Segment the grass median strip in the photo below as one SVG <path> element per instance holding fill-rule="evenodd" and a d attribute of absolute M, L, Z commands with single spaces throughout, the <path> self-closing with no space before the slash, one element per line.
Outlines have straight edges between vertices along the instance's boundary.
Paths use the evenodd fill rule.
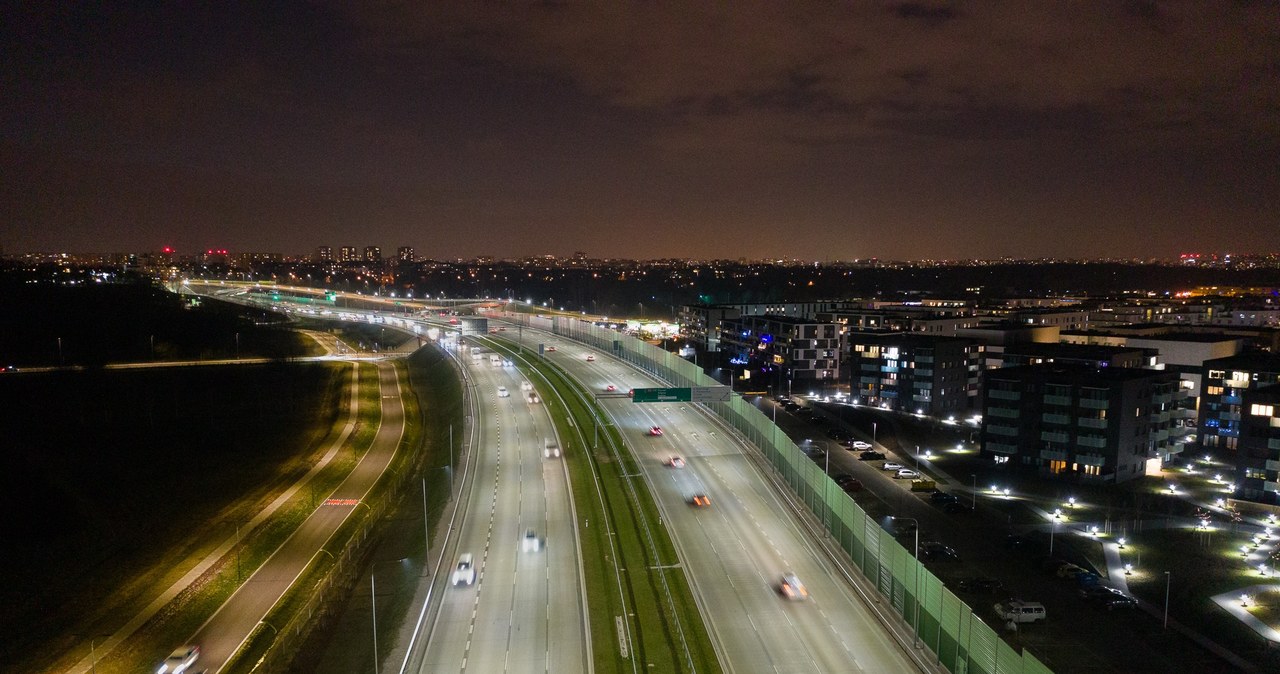
<path fill-rule="evenodd" d="M 563 440 L 577 515 L 596 672 L 656 671 L 669 672 L 717 672 L 721 669 L 684 571 L 645 482 L 635 479 L 641 471 L 617 430 L 605 420 L 596 437 L 596 419 L 604 420 L 603 411 L 592 401 L 589 392 L 552 363 L 534 357 L 524 360 Z M 625 617 L 630 633 L 627 656 L 623 657 L 616 618 Z M 501 345 L 509 357 L 518 359 L 520 355 Z"/>

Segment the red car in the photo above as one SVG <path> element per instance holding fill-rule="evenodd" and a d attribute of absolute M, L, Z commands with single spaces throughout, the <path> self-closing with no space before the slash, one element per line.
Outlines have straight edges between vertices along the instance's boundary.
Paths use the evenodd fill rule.
<path fill-rule="evenodd" d="M 608 385 L 604 388 L 606 392 L 615 392 L 617 388 L 613 385 Z"/>
<path fill-rule="evenodd" d="M 653 436 L 662 436 L 663 432 L 661 428 L 657 426 L 653 426 L 648 430 L 648 435 Z"/>

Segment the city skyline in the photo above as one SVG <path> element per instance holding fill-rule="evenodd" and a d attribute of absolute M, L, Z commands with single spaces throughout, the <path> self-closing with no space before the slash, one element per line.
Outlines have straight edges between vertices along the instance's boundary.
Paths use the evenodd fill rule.
<path fill-rule="evenodd" d="M 1170 258 L 1189 250 L 1271 253 L 1280 222 L 1278 62 L 1280 8 L 1260 3 L 1181 5 L 1151 2 L 1026 6 L 886 2 L 858 6 L 743 4 L 728 12 L 697 7 L 440 6 L 286 5 L 272 7 L 16 8 L 4 23 L 5 93 L 0 94 L 0 163 L 9 179 L 0 194 L 6 213 L 0 243 L 4 250 L 95 251 L 228 248 L 296 254 L 327 245 L 413 246 L 424 258 L 519 257 L 584 250 L 599 258 L 808 259 Z"/>

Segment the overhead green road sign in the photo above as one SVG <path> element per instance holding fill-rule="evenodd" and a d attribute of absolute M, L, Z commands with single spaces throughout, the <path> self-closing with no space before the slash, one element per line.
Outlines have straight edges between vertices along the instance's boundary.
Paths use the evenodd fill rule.
<path fill-rule="evenodd" d="M 671 402 L 689 402 L 691 399 L 691 388 L 638 388 L 634 390 L 633 402 L 638 403 Z"/>
<path fill-rule="evenodd" d="M 639 388 L 634 391 L 633 401 L 637 403 L 668 402 L 697 402 L 701 403 L 726 402 L 730 399 L 731 390 L 727 386 L 708 386 L 707 387 L 663 388 Z"/>

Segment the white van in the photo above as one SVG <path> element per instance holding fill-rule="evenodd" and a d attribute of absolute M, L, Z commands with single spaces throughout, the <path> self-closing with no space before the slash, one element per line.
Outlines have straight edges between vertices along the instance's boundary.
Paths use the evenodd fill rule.
<path fill-rule="evenodd" d="M 502 359 L 500 355 L 496 354 L 491 354 L 489 358 L 491 366 L 498 367 L 502 367 Z"/>
<path fill-rule="evenodd" d="M 1014 600 L 995 604 L 995 611 L 1002 620 L 1017 623 L 1034 623 L 1046 620 L 1046 610 L 1040 602 L 1027 602 Z"/>

